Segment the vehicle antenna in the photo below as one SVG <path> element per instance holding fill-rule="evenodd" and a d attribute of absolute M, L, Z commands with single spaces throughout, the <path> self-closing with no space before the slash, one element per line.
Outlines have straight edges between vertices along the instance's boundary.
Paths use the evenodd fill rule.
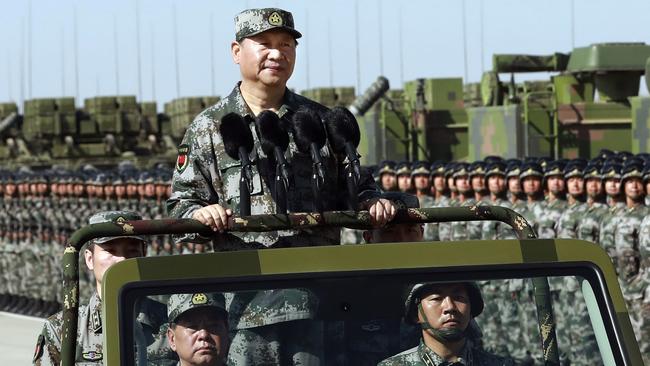
<path fill-rule="evenodd" d="M 65 67 L 66 63 L 65 56 L 65 31 L 64 27 L 61 27 L 61 83 L 62 95 L 64 96 L 66 95 L 66 91 L 65 80 L 66 80 L 65 73 Z"/>
<path fill-rule="evenodd" d="M 136 0 L 135 4 L 136 22 L 136 33 L 137 55 L 137 66 L 138 88 L 138 99 L 142 100 L 142 86 L 141 63 L 141 55 L 140 32 L 140 1 Z"/>
<path fill-rule="evenodd" d="M 359 0 L 355 0 L 355 40 L 356 62 L 356 94 L 360 96 L 361 90 L 361 66 L 360 55 L 359 22 L 360 22 L 359 15 Z"/>
<path fill-rule="evenodd" d="M 383 16 L 382 5 L 383 1 L 379 0 L 378 5 L 378 28 L 379 34 L 378 32 L 379 38 L 379 57 L 380 75 L 384 75 L 383 51 L 383 39 L 382 20 Z"/>
<path fill-rule="evenodd" d="M 75 64 L 75 103 L 79 102 L 79 68 L 78 47 L 78 31 L 77 18 L 77 14 L 76 3 L 73 7 L 73 41 Z"/>
<path fill-rule="evenodd" d="M 117 28 L 117 18 L 115 14 L 113 15 L 114 39 L 114 52 L 115 72 L 115 76 L 116 94 L 118 95 L 120 94 L 119 75 L 119 50 Z"/>
<path fill-rule="evenodd" d="M 178 44 L 177 18 L 176 11 L 176 4 L 173 2 L 172 7 L 173 24 L 174 50 L 175 70 L 176 82 L 176 86 L 177 98 L 180 97 L 180 84 L 179 67 Z"/>
<path fill-rule="evenodd" d="M 463 45 L 463 51 L 464 73 L 464 83 L 468 83 L 468 71 L 467 48 L 467 44 L 466 13 L 466 0 L 462 0 L 462 23 Z"/>
<path fill-rule="evenodd" d="M 27 34 L 27 95 L 30 100 L 32 97 L 32 1 L 30 0 L 28 2 Z"/>
<path fill-rule="evenodd" d="M 155 81 L 156 77 L 155 72 L 155 50 L 154 31 L 153 24 L 150 25 L 151 41 L 151 73 L 152 101 L 155 101 L 156 97 L 156 94 L 155 89 L 156 91 Z"/>

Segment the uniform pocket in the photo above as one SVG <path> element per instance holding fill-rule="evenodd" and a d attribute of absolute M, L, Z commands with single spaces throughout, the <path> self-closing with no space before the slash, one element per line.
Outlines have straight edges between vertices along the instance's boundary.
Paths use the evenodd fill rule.
<path fill-rule="evenodd" d="M 242 165 L 240 161 L 228 158 L 221 162 L 220 167 L 220 172 L 223 184 L 223 191 L 226 205 L 232 209 L 237 211 L 240 198 L 240 192 L 239 185 L 242 169 Z M 264 193 L 262 179 L 256 165 L 252 165 L 252 189 L 250 193 L 251 197 L 263 195 Z"/>

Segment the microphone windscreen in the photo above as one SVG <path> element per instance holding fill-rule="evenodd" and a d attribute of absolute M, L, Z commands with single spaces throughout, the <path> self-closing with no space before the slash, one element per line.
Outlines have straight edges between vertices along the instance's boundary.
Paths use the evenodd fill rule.
<path fill-rule="evenodd" d="M 333 107 L 326 115 L 325 120 L 330 143 L 333 149 L 337 153 L 345 153 L 345 144 L 349 142 L 356 148 L 360 142 L 360 130 L 356 119 L 352 113 L 347 109 L 343 107 Z"/>
<path fill-rule="evenodd" d="M 221 122 L 219 127 L 219 131 L 223 139 L 225 150 L 227 155 L 236 160 L 239 160 L 239 149 L 242 145 L 245 149 L 248 154 L 253 150 L 254 142 L 252 133 L 245 119 L 236 113 L 229 113 L 221 118 Z"/>
<path fill-rule="evenodd" d="M 311 109 L 301 108 L 293 115 L 293 120 L 294 140 L 297 146 L 298 150 L 304 153 L 309 153 L 310 145 L 311 143 L 315 143 L 319 149 L 325 145 L 326 139 L 325 129 L 317 112 Z"/>
<path fill-rule="evenodd" d="M 261 146 L 267 156 L 271 155 L 275 146 L 279 147 L 283 151 L 287 150 L 289 143 L 289 136 L 285 129 L 281 124 L 280 119 L 277 114 L 269 110 L 265 110 L 258 115 L 256 121 L 260 137 Z"/>

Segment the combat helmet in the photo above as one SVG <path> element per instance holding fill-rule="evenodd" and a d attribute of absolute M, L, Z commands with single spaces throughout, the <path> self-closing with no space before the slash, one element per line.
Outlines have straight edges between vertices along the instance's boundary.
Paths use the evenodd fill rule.
<path fill-rule="evenodd" d="M 440 283 L 417 283 L 410 290 L 405 302 L 405 321 L 410 324 L 418 324 L 417 315 L 423 295 L 429 288 L 442 284 Z M 471 311 L 470 312 L 472 318 L 474 318 L 481 314 L 484 308 L 484 301 L 479 286 L 474 282 L 462 282 L 465 286 L 467 290 L 469 298 Z"/>

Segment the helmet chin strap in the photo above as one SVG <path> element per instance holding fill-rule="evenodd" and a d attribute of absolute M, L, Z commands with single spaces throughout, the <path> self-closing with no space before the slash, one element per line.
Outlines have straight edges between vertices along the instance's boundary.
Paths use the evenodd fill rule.
<path fill-rule="evenodd" d="M 443 343 L 447 343 L 459 341 L 466 337 L 466 329 L 450 328 L 444 328 L 438 329 L 431 326 L 429 321 L 426 315 L 423 310 L 420 302 L 418 302 L 418 311 L 420 315 L 424 321 L 418 323 L 422 329 L 426 331 L 430 334 L 437 340 Z"/>

